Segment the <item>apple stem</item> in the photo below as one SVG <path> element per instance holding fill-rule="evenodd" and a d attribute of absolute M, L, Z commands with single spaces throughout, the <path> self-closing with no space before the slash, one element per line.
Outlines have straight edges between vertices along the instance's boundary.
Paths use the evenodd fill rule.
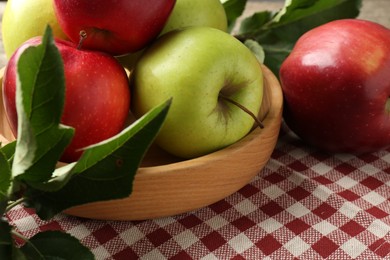
<path fill-rule="evenodd" d="M 259 120 L 257 116 L 248 109 L 239 103 L 232 99 L 223 95 L 220 92 L 219 97 L 228 102 L 236 106 L 252 117 L 259 128 L 263 129 L 264 127 L 263 123 Z"/>
<path fill-rule="evenodd" d="M 85 30 L 81 30 L 79 33 L 80 39 L 78 44 L 77 49 L 80 50 L 84 41 L 87 37 L 87 32 Z"/>

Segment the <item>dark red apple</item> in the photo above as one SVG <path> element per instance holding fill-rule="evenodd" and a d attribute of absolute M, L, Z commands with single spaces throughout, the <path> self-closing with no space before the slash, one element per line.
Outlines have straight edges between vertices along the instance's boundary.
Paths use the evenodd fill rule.
<path fill-rule="evenodd" d="M 287 125 L 299 136 L 308 143 L 329 152 L 363 153 L 380 150 L 390 146 L 390 30 L 379 24 L 369 21 L 357 19 L 347 19 L 330 22 L 313 29 L 305 34 L 298 40 L 291 53 L 281 66 L 280 77 L 285 99 L 284 119 Z"/>
<path fill-rule="evenodd" d="M 113 1 L 101 0 L 54 0 L 53 4 L 58 21 L 65 34 L 74 42 L 78 44 L 80 37 L 80 31 L 86 31 L 87 37 L 83 44 L 84 48 L 99 50 L 115 55 L 119 55 L 137 51 L 143 48 L 155 38 L 157 37 L 162 30 L 175 4 L 175 0 L 117 0 Z"/>
<path fill-rule="evenodd" d="M 64 63 L 65 83 L 65 103 L 61 123 L 75 128 L 75 134 L 71 143 L 67 148 L 60 161 L 67 162 L 71 162 L 77 160 L 83 152 L 78 149 L 80 149 L 111 137 L 120 132 L 123 128 L 129 112 L 130 102 L 130 93 L 127 75 L 122 66 L 111 56 L 101 52 L 80 50 L 76 48 L 74 44 L 69 42 L 57 39 L 55 43 L 60 52 Z M 27 47 L 37 45 L 41 43 L 41 38 L 39 37 L 27 41 L 18 49 L 10 59 L 7 65 L 4 73 L 3 88 L 3 100 L 7 116 L 13 133 L 17 136 L 17 116 L 15 100 L 16 84 L 16 65 L 20 55 Z"/>

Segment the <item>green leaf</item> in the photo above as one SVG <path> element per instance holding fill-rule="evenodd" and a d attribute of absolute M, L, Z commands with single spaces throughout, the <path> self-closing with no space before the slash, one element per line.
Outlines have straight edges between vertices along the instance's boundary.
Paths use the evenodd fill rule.
<path fill-rule="evenodd" d="M 2 147 L 0 143 L 0 217 L 5 213 L 11 195 L 13 195 L 11 186 L 15 186 L 16 185 L 12 180 L 12 168 L 11 170 L 12 161 L 15 150 L 15 146 L 16 142 L 14 141 Z"/>
<path fill-rule="evenodd" d="M 60 125 L 60 120 L 64 105 L 65 85 L 63 65 L 62 59 L 58 50 L 55 45 L 50 27 L 48 27 L 40 45 L 27 48 L 20 56 L 17 67 L 18 81 L 16 95 L 16 101 L 18 117 L 18 134 L 15 153 L 12 168 L 12 174 L 18 181 L 24 181 L 30 185 L 49 180 L 62 153 L 73 137 L 73 129 Z"/>
<path fill-rule="evenodd" d="M 280 70 L 281 65 L 283 62 L 291 52 L 293 45 L 292 43 L 288 43 L 280 42 L 281 43 L 273 44 L 266 44 L 262 45 L 265 55 L 264 64 L 272 71 L 273 71 L 277 77 Z"/>
<path fill-rule="evenodd" d="M 9 225 L 5 219 L 0 219 L 0 259 L 13 259 L 13 256 L 12 258 L 14 248 L 13 241 L 11 234 L 12 227 Z"/>
<path fill-rule="evenodd" d="M 16 141 L 13 141 L 13 142 L 6 144 L 8 145 L 2 146 L 0 144 L 1 150 L 5 155 L 8 161 L 9 159 L 9 161 L 13 158 L 15 151 L 16 145 Z"/>
<path fill-rule="evenodd" d="M 246 40 L 244 43 L 252 52 L 255 56 L 259 62 L 260 63 L 264 63 L 265 55 L 265 53 L 263 47 L 257 42 L 253 40 Z"/>
<path fill-rule="evenodd" d="M 4 200 L 0 200 L 0 216 L 3 216 L 5 213 L 7 209 L 8 203 L 9 200 L 7 199 L 2 199 Z"/>
<path fill-rule="evenodd" d="M 268 27 L 273 30 L 279 39 L 287 41 L 296 41 L 303 34 L 309 30 L 326 23 L 337 19 L 354 18 L 359 15 L 362 0 L 319 0 L 315 1 L 311 0 L 295 0 L 285 7 L 279 14 L 275 16 L 272 22 Z"/>
<path fill-rule="evenodd" d="M 11 185 L 11 165 L 10 165 L 6 154 L 1 147 L 0 152 L 0 203 L 8 200 L 8 191 Z M 4 213 L 2 209 L 3 207 L 0 206 L 0 213 Z"/>
<path fill-rule="evenodd" d="M 96 259 L 92 253 L 88 248 L 83 245 L 74 237 L 69 234 L 58 231 L 48 231 L 39 233 L 30 239 L 20 250 L 25 254 L 27 260 L 65 260 L 76 259 L 91 260 Z"/>
<path fill-rule="evenodd" d="M 349 18 L 356 18 L 359 14 L 361 6 L 362 0 L 286 0 L 285 5 L 278 13 L 272 13 L 268 11 L 262 11 L 244 19 L 240 26 L 237 38 L 244 42 L 248 39 L 256 40 L 264 48 L 265 54 L 265 65 L 269 67 L 275 75 L 278 75 L 281 64 L 291 51 L 297 40 L 306 32 L 316 27 L 334 20 Z"/>
<path fill-rule="evenodd" d="M 13 240 L 11 234 L 12 227 L 7 223 L 6 219 L 2 218 L 0 218 L 0 245 L 11 245 Z M 3 259 L 4 258 L 0 258 L 1 259 Z"/>
<path fill-rule="evenodd" d="M 246 6 L 247 0 L 222 0 L 223 5 L 227 16 L 228 24 L 228 31 L 232 31 L 236 23 L 237 18 L 238 18 L 242 15 L 244 11 Z"/>
<path fill-rule="evenodd" d="M 240 25 L 239 32 L 241 34 L 245 34 L 255 32 L 260 29 L 272 20 L 274 13 L 270 11 L 263 11 L 255 13 L 253 15 L 246 18 L 242 21 Z"/>
<path fill-rule="evenodd" d="M 54 178 L 39 190 L 29 189 L 26 193 L 26 197 L 29 199 L 28 206 L 34 207 L 40 218 L 47 219 L 64 210 L 70 207 L 91 202 L 116 199 L 127 197 L 131 194 L 134 177 L 143 158 L 162 125 L 166 116 L 171 102 L 169 101 L 155 108 L 124 130 L 116 136 L 112 138 L 87 148 L 77 163 L 71 166 L 61 175 Z M 49 192 L 52 188 L 57 189 L 60 187 L 59 191 Z"/>

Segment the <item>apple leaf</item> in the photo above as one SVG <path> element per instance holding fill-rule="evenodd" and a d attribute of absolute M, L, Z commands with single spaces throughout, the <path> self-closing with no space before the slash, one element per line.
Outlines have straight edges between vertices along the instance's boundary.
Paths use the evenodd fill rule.
<path fill-rule="evenodd" d="M 293 48 L 294 44 L 292 41 L 291 43 L 285 42 L 277 42 L 279 43 L 271 44 L 262 44 L 263 49 L 265 54 L 264 63 L 267 67 L 271 69 L 276 76 L 280 75 L 279 74 L 280 67 L 283 62 L 291 52 Z"/>
<path fill-rule="evenodd" d="M 362 0 L 287 0 L 284 7 L 279 11 L 275 13 L 267 11 L 262 11 L 244 19 L 240 26 L 237 38 L 244 42 L 245 40 L 250 39 L 257 41 L 264 49 L 265 53 L 265 59 L 264 63 L 273 71 L 275 75 L 279 74 L 280 65 L 290 53 L 297 40 L 306 32 L 318 26 L 337 19 L 356 18 L 359 14 L 362 2 Z"/>
<path fill-rule="evenodd" d="M 0 149 L 5 155 L 8 161 L 12 160 L 15 152 L 16 145 L 16 141 L 14 141 L 12 142 L 7 144 L 3 146 L 2 147 L 0 143 Z"/>
<path fill-rule="evenodd" d="M 31 185 L 49 180 L 62 153 L 71 140 L 74 132 L 71 128 L 61 125 L 60 120 L 64 106 L 65 84 L 62 58 L 54 42 L 51 29 L 47 27 L 41 44 L 37 46 L 27 48 L 20 56 L 17 66 L 18 83 L 16 93 L 16 102 L 18 117 L 18 134 L 15 152 L 12 167 L 12 176 L 19 181 L 23 181 Z"/>
<path fill-rule="evenodd" d="M 91 259 L 91 260 L 95 259 L 95 258 L 91 251 L 83 245 L 74 237 L 69 234 L 63 232 L 57 231 L 45 231 L 38 234 L 34 236 L 28 241 L 25 244 L 21 249 L 22 253 L 26 256 L 26 259 L 43 260 L 55 259 L 57 260 L 80 259 L 87 260 Z"/>
<path fill-rule="evenodd" d="M 2 218 L 4 219 L 0 219 L 0 259 L 5 260 L 7 259 L 12 260 L 23 260 L 28 259 L 21 251 L 19 247 L 16 246 L 12 237 L 12 226 L 8 223 L 6 218 Z"/>
<path fill-rule="evenodd" d="M 227 16 L 228 24 L 228 30 L 230 33 L 233 29 L 236 23 L 237 18 L 241 16 L 242 15 L 244 11 L 246 6 L 247 0 L 222 0 L 223 5 Z"/>
<path fill-rule="evenodd" d="M 245 46 L 250 49 L 253 54 L 254 54 L 257 59 L 259 63 L 264 63 L 265 55 L 265 53 L 263 48 L 258 42 L 249 39 L 244 42 Z"/>
<path fill-rule="evenodd" d="M 114 137 L 97 144 L 87 147 L 79 161 L 66 169 L 64 174 L 68 177 L 60 175 L 48 182 L 46 187 L 42 186 L 40 190 L 31 188 L 26 191 L 25 197 L 28 199 L 27 206 L 35 208 L 37 213 L 40 218 L 45 219 L 51 218 L 56 214 L 70 207 L 91 202 L 116 199 L 127 197 L 131 194 L 134 177 L 143 158 L 162 125 L 164 121 L 171 103 L 170 100 L 155 108 Z M 57 191 L 50 192 L 54 185 Z"/>
<path fill-rule="evenodd" d="M 264 26 L 271 21 L 274 15 L 274 13 L 269 11 L 260 11 L 262 12 L 257 12 L 255 13 L 251 16 L 246 18 L 240 23 L 239 32 L 241 34 L 243 34 L 255 32 Z"/>
<path fill-rule="evenodd" d="M 0 259 L 12 259 L 13 241 L 11 234 L 11 230 L 12 228 L 4 219 L 0 219 Z"/>
<path fill-rule="evenodd" d="M 7 200 L 8 196 L 8 191 L 11 185 L 11 166 L 5 153 L 4 153 L 1 148 L 0 153 L 0 203 L 3 201 Z M 0 213 L 3 213 L 3 210 L 0 209 Z"/>

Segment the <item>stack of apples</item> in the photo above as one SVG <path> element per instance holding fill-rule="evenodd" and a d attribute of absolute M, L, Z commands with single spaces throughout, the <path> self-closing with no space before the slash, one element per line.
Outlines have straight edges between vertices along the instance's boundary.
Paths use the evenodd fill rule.
<path fill-rule="evenodd" d="M 26 48 L 39 44 L 46 25 L 50 24 L 56 37 L 55 42 L 63 59 L 66 90 L 62 123 L 76 128 L 74 139 L 61 158 L 65 163 L 77 160 L 82 152 L 82 148 L 113 136 L 124 128 L 130 113 L 139 118 L 154 107 L 172 98 L 172 103 L 166 120 L 156 140 L 159 146 L 170 153 L 183 158 L 192 158 L 204 155 L 230 145 L 245 136 L 253 126 L 253 117 L 233 103 L 238 103 L 257 115 L 261 105 L 263 92 L 263 78 L 261 68 L 256 58 L 246 46 L 227 32 L 227 18 L 220 0 L 120 0 L 113 2 L 101 0 L 9 0 L 3 18 L 3 43 L 9 59 L 3 79 L 3 95 L 6 112 L 13 132 L 17 135 L 17 118 L 15 95 L 17 78 L 16 67 L 20 55 Z"/>

